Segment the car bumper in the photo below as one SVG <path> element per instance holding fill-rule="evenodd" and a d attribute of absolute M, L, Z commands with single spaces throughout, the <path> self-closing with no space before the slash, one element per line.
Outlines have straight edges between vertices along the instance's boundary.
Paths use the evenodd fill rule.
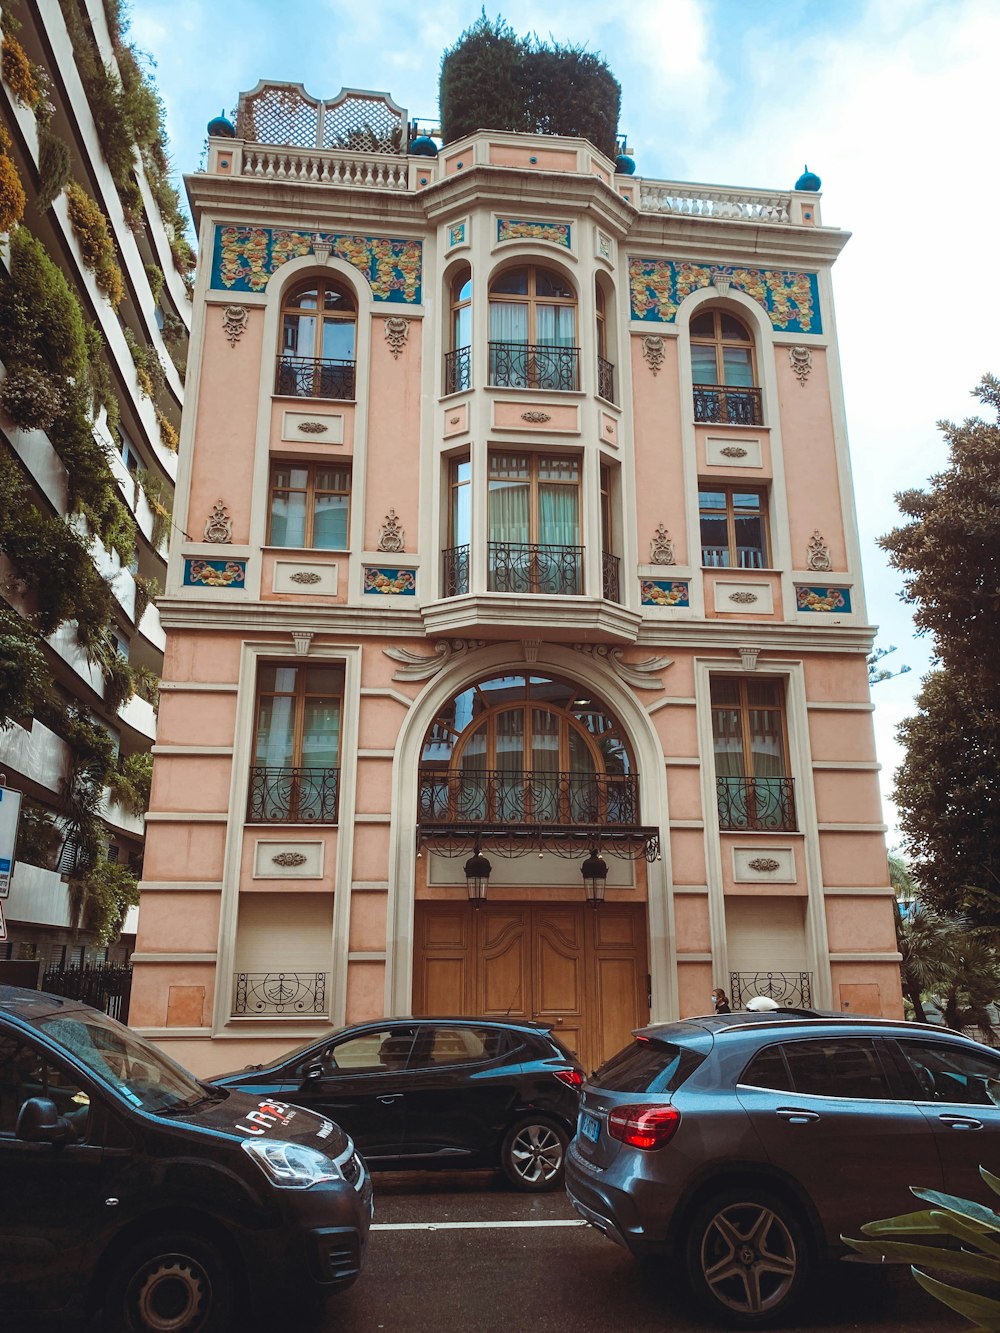
<path fill-rule="evenodd" d="M 595 1166 L 577 1152 L 572 1142 L 566 1157 L 565 1186 L 569 1200 L 583 1219 L 638 1258 L 662 1252 L 666 1245 L 667 1221 L 665 1190 L 659 1183 L 632 1177 L 620 1180 L 610 1172 Z"/>

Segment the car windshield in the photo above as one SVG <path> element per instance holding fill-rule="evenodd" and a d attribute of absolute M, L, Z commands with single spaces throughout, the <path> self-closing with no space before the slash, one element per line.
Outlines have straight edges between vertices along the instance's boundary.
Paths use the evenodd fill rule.
<path fill-rule="evenodd" d="M 77 1010 L 40 1020 L 39 1025 L 51 1039 L 57 1042 L 131 1106 L 155 1113 L 188 1109 L 206 1099 L 206 1089 L 190 1074 L 164 1054 L 112 1019 L 96 1011 Z"/>

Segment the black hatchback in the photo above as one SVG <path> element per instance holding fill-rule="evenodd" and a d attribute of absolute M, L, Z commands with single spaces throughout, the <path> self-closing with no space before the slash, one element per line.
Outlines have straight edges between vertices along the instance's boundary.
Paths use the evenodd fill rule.
<path fill-rule="evenodd" d="M 350 1284 L 359 1274 L 371 1217 L 371 1178 L 349 1138 L 331 1120 L 274 1097 L 254 1097 L 205 1085 L 132 1031 L 84 1003 L 0 985 L 0 1326 L 21 1329 L 37 1316 L 92 1320 L 105 1333 L 230 1333 L 250 1310 L 301 1328 L 301 1313 L 327 1313 L 327 1296 Z"/>
<path fill-rule="evenodd" d="M 548 1027 L 536 1023 L 448 1017 L 374 1021 L 341 1029 L 296 1050 L 266 1067 L 256 1066 L 212 1080 L 220 1086 L 292 1101 L 335 1120 L 349 1132 L 372 1168 L 499 1166 L 517 1189 L 528 1191 L 555 1189 L 562 1183 L 566 1147 L 575 1130 L 582 1070 Z"/>

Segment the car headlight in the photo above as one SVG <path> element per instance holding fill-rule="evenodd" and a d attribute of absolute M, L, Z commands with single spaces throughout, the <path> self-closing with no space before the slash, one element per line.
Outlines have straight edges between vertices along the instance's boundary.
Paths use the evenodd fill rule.
<path fill-rule="evenodd" d="M 304 1189 L 326 1181 L 343 1179 L 342 1173 L 332 1160 L 314 1149 L 284 1140 L 246 1139 L 241 1146 L 247 1154 L 264 1172 L 272 1183 L 279 1187 L 293 1189 Z"/>

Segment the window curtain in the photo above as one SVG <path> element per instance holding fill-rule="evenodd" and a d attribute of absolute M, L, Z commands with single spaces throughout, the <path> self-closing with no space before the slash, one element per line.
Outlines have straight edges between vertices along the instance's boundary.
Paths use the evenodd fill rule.
<path fill-rule="evenodd" d="M 254 762 L 256 766 L 281 767 L 292 767 L 294 762 L 294 699 L 287 697 L 265 697 L 260 701 L 256 738 Z"/>
<path fill-rule="evenodd" d="M 538 304 L 536 308 L 536 338 L 539 345 L 566 347 L 575 346 L 575 310 L 574 306 Z"/>
<path fill-rule="evenodd" d="M 526 344 L 528 340 L 528 305 L 522 303 L 506 301 L 490 302 L 490 341 L 500 342 Z"/>
<path fill-rule="evenodd" d="M 566 548 L 580 546 L 578 503 L 580 494 L 575 486 L 541 484 L 538 489 L 539 503 L 539 542 L 544 545 Z M 542 590 L 557 592 L 563 595 L 579 595 L 582 590 L 581 552 L 561 556 L 555 553 L 548 557 L 544 551 L 539 554 L 539 583 Z"/>

